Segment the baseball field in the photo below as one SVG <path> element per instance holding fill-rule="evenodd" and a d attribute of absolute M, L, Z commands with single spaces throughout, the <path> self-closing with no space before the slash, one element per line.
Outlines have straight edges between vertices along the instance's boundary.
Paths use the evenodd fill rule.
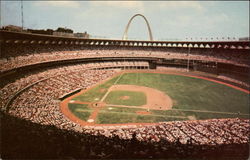
<path fill-rule="evenodd" d="M 249 93 L 236 87 L 225 84 L 221 82 L 201 77 L 189 76 L 178 74 L 147 73 L 139 72 L 122 72 L 122 73 L 101 84 L 99 84 L 87 90 L 81 92 L 67 99 L 66 105 L 61 107 L 67 107 L 62 112 L 72 112 L 66 115 L 73 115 L 75 119 L 81 120 L 83 124 L 86 122 L 86 124 L 114 124 L 137 123 L 150 123 L 166 121 L 193 120 L 219 118 L 233 118 L 237 117 L 242 118 L 249 118 Z"/>

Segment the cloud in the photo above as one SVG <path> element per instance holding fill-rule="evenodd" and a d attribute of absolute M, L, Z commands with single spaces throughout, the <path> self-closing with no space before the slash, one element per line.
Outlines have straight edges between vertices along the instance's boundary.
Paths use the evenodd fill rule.
<path fill-rule="evenodd" d="M 155 1 L 144 1 L 146 2 L 140 1 L 88 1 L 94 6 L 106 6 L 119 8 L 134 9 L 145 9 L 146 6 L 149 10 L 149 8 L 153 7 L 157 9 L 161 8 L 168 9 L 173 9 L 186 8 L 190 8 L 198 10 L 202 10 L 203 8 L 203 7 L 200 2 L 196 1 L 161 1 L 163 2 L 158 1 L 154 2 Z"/>
<path fill-rule="evenodd" d="M 217 28 L 215 27 L 220 26 L 222 27 L 226 25 L 224 24 L 230 24 L 230 19 L 228 15 L 224 13 L 221 13 L 221 14 L 210 16 L 212 17 L 208 16 L 206 18 L 205 23 L 207 27 L 212 28 Z"/>
<path fill-rule="evenodd" d="M 159 8 L 170 9 L 177 9 L 190 8 L 201 11 L 202 10 L 204 9 L 200 2 L 196 1 L 167 1 L 163 2 L 152 2 L 155 3 Z"/>
<path fill-rule="evenodd" d="M 37 6 L 47 6 L 58 7 L 73 8 L 77 8 L 81 5 L 80 4 L 78 1 L 38 1 L 34 4 Z"/>
<path fill-rule="evenodd" d="M 143 2 L 141 1 L 90 1 L 90 4 L 94 6 L 103 6 L 114 7 L 118 8 L 131 9 L 140 9 L 142 10 L 144 6 Z"/>

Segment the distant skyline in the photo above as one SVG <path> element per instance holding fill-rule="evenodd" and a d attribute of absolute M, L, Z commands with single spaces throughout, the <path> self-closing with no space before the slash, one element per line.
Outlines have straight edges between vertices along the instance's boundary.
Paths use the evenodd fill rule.
<path fill-rule="evenodd" d="M 214 38 L 231 37 L 229 38 L 249 37 L 249 1 L 155 1 L 69 1 L 23 1 L 24 27 L 34 29 L 56 29 L 59 27 L 71 28 L 75 32 L 83 32 L 87 31 L 93 37 L 100 38 L 121 39 L 123 35 L 126 26 L 130 18 L 134 15 L 139 13 L 144 15 L 148 20 L 152 30 L 154 40 L 188 39 L 192 38 L 198 40 L 208 38 Z M 1 26 L 10 25 L 16 25 L 21 26 L 21 1 L 0 1 L 1 5 Z M 147 28 L 145 23 L 141 17 L 136 17 L 131 24 L 128 33 L 128 39 L 132 39 L 149 40 Z"/>

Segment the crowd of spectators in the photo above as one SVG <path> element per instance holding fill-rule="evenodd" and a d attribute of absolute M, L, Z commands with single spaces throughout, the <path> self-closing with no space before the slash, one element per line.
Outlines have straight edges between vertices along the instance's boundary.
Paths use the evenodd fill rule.
<path fill-rule="evenodd" d="M 217 78 L 225 80 L 231 82 L 238 84 L 247 88 L 250 88 L 250 84 L 246 82 L 240 81 L 234 78 L 229 76 L 230 75 L 219 75 Z M 249 78 L 248 80 L 245 80 L 249 82 Z"/>
<path fill-rule="evenodd" d="M 21 46 L 11 48 L 7 45 L 6 48 L 10 48 L 4 50 L 6 56 L 3 56 L 0 60 L 0 71 L 4 71 L 28 65 L 40 63 L 45 62 L 66 60 L 73 59 L 87 58 L 92 57 L 151 57 L 155 57 L 173 59 L 182 59 L 203 60 L 217 62 L 228 63 L 246 66 L 249 66 L 250 58 L 249 54 L 238 52 L 233 54 L 228 51 L 223 51 L 217 52 L 212 50 L 206 51 L 192 51 L 188 55 L 188 51 L 182 52 L 184 51 L 178 52 L 178 49 L 173 50 L 169 50 L 161 48 L 157 49 L 138 49 L 134 48 L 134 50 L 123 48 L 101 47 L 92 48 L 90 47 L 79 48 L 79 46 L 75 48 L 64 46 L 43 47 L 35 45 L 30 45 L 25 46 L 21 45 Z"/>
<path fill-rule="evenodd" d="M 85 69 L 85 65 L 75 65 L 73 66 L 55 67 L 56 68 L 48 69 L 50 70 L 45 69 L 41 71 L 36 72 L 36 71 L 31 72 L 26 74 L 22 77 L 18 79 L 16 79 L 12 82 L 8 83 L 0 89 L 0 93 L 1 95 L 0 97 L 1 109 L 4 109 L 4 107 L 9 99 L 11 99 L 13 95 L 22 89 L 28 86 L 29 85 L 46 78 L 59 75 L 63 73 L 67 74 L 68 73 L 73 71 L 71 70 L 84 69 Z"/>
<path fill-rule="evenodd" d="M 218 119 L 194 121 L 181 121 L 160 123 L 157 125 L 139 126 L 135 128 L 117 126 L 109 127 L 85 127 L 80 131 L 68 130 L 63 129 L 48 125 L 42 125 L 4 115 L 0 112 L 4 131 L 2 135 L 3 139 L 2 143 L 3 147 L 1 151 L 2 158 L 20 159 L 28 158 L 31 159 L 49 159 L 53 158 L 66 159 L 78 159 L 89 158 L 93 159 L 136 158 L 157 158 L 212 159 L 246 159 L 249 155 L 249 120 L 239 119 Z"/>
<path fill-rule="evenodd" d="M 158 142 L 163 139 L 169 142 L 173 142 L 178 141 L 183 144 L 191 143 L 197 145 L 211 145 L 230 144 L 235 143 L 233 144 L 248 143 L 249 141 L 250 132 L 248 129 L 250 126 L 248 119 L 212 119 L 211 120 L 185 121 L 163 122 L 156 125 L 150 125 L 142 127 L 134 126 L 132 125 L 125 128 L 122 126 L 117 126 L 107 127 L 103 126 L 95 127 L 90 126 L 85 128 L 85 132 L 95 135 L 103 135 L 108 137 L 117 136 L 123 139 L 131 139 L 134 133 L 138 141 L 149 141 Z"/>
<path fill-rule="evenodd" d="M 42 124 L 51 125 L 55 125 L 62 128 L 69 124 L 69 128 L 77 125 L 71 122 L 61 113 L 59 105 L 60 101 L 59 100 L 60 97 L 69 93 L 77 89 L 84 89 L 88 88 L 93 85 L 112 76 L 116 72 L 113 70 L 78 70 L 80 71 L 75 71 L 68 74 L 64 74 L 52 77 L 39 82 L 37 84 L 33 85 L 25 90 L 19 95 L 14 100 L 10 105 L 8 110 L 9 114 L 29 120 L 33 122 Z"/>

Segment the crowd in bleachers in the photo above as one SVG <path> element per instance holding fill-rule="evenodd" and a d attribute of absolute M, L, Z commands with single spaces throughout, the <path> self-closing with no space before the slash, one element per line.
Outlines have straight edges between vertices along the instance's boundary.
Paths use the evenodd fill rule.
<path fill-rule="evenodd" d="M 243 119 L 213 119 L 211 120 L 189 121 L 162 122 L 156 125 L 152 125 L 141 127 L 129 126 L 133 128 L 125 128 L 120 126 L 106 127 L 105 126 L 99 127 L 87 127 L 87 130 L 84 132 L 90 133 L 96 135 L 103 135 L 109 137 L 116 136 L 116 135 L 123 139 L 131 139 L 133 134 L 136 133 L 136 138 L 140 141 L 151 141 L 158 142 L 162 139 L 165 139 L 166 141 L 173 142 L 178 140 L 180 143 L 185 144 L 190 143 L 198 145 L 202 145 L 206 144 L 211 145 L 239 143 L 249 143 L 248 137 L 250 136 L 250 131 L 247 129 L 250 127 L 249 120 Z"/>
<path fill-rule="evenodd" d="M 37 74 L 36 71 L 23 75 L 24 76 L 19 79 L 17 79 L 14 81 L 9 83 L 3 87 L 1 88 L 0 93 L 1 95 L 0 100 L 1 104 L 1 109 L 3 109 L 3 108 L 9 99 L 17 92 L 31 84 L 43 79 L 53 76 L 55 76 L 59 75 L 63 73 L 67 74 L 68 73 L 73 71 L 71 70 L 84 69 L 85 65 L 73 65 L 75 66 L 71 66 L 57 67 L 52 69 L 39 71 Z"/>
<path fill-rule="evenodd" d="M 1 133 L 2 141 L 1 157 L 9 159 L 97 159 L 130 159 L 132 158 L 137 159 L 141 158 L 146 159 L 152 158 L 193 159 L 247 159 L 249 155 L 249 147 L 245 140 L 249 134 L 247 127 L 249 127 L 249 120 L 237 119 L 230 119 L 188 122 L 176 122 L 162 123 L 156 126 L 148 126 L 136 128 L 126 128 L 114 127 L 111 129 L 104 128 L 94 129 L 86 129 L 82 132 L 77 132 L 70 130 L 59 129 L 53 126 L 34 123 L 3 114 L 0 110 L 3 132 Z M 225 139 L 229 140 L 225 144 L 215 145 L 213 143 L 219 143 Z M 240 132 L 232 137 L 224 136 L 224 134 L 234 134 Z M 209 130 L 211 123 L 216 130 L 215 131 Z M 205 143 L 210 143 L 210 145 L 205 145 Z M 206 133 L 204 135 L 198 133 Z"/>
<path fill-rule="evenodd" d="M 203 60 L 210 61 L 236 64 L 245 66 L 249 65 L 250 57 L 248 54 L 243 53 L 239 52 L 234 54 L 230 53 L 227 53 L 227 51 L 215 53 L 212 51 L 201 52 L 195 51 L 188 54 L 186 50 L 186 52 L 178 52 L 178 48 L 176 51 L 170 51 L 162 49 L 153 50 L 145 49 L 147 50 L 139 49 L 135 49 L 133 50 L 121 48 L 109 48 L 105 47 L 93 49 L 88 47 L 77 49 L 78 48 L 60 47 L 46 47 L 42 48 L 35 45 L 33 47 L 32 44 L 29 48 L 23 47 L 14 47 L 9 49 L 5 51 L 7 56 L 3 56 L 0 60 L 0 71 L 10 70 L 11 69 L 37 63 L 63 60 L 83 58 L 94 57 L 118 57 L 122 56 L 127 57 L 125 56 L 134 57 L 154 57 L 182 59 L 186 59 L 188 58 L 194 60 Z M 24 52 L 22 48 L 27 48 Z"/>
<path fill-rule="evenodd" d="M 100 53 L 92 50 L 85 50 L 83 51 L 68 51 L 43 53 L 31 55 L 23 56 L 19 56 L 12 58 L 10 59 L 12 60 L 2 59 L 0 60 L 1 66 L 0 65 L 0 70 L 3 71 L 28 65 L 41 63 L 43 62 L 58 61 L 63 60 L 67 60 L 81 58 L 100 57 L 104 57 L 123 56 L 148 56 L 148 54 L 131 54 L 125 51 L 117 52 L 113 52 L 115 53 L 105 50 L 107 51 L 103 51 L 102 54 L 98 54 Z"/>
<path fill-rule="evenodd" d="M 148 158 L 196 159 L 247 159 L 249 155 L 249 147 L 246 141 L 249 132 L 247 129 L 249 126 L 249 120 L 235 119 L 216 120 L 184 122 L 171 122 L 136 128 L 122 128 L 118 126 L 111 129 L 106 127 L 96 129 L 86 128 L 81 132 L 77 132 L 70 130 L 60 129 L 50 125 L 42 125 L 34 123 L 3 114 L 0 112 L 3 132 L 1 133 L 2 141 L 1 157 L 8 159 L 96 159 L 115 159 Z M 215 145 L 225 140 L 228 140 L 225 144 Z M 213 124 L 213 128 L 209 127 Z M 211 144 L 206 145 L 207 142 Z"/>
<path fill-rule="evenodd" d="M 58 99 L 62 96 L 69 93 L 74 90 L 79 88 L 84 89 L 88 88 L 93 85 L 112 76 L 115 72 L 112 70 L 84 70 L 75 72 L 72 73 L 55 76 L 45 80 L 41 81 L 22 92 L 13 102 L 10 106 L 9 113 L 12 115 L 30 120 L 36 123 L 45 124 L 56 125 L 59 127 L 65 127 L 66 123 L 71 127 L 76 124 L 71 123 L 65 116 L 65 119 L 62 113 L 61 113 L 59 105 L 60 101 Z"/>
<path fill-rule="evenodd" d="M 246 82 L 240 81 L 234 78 L 232 78 L 228 75 L 219 75 L 217 78 L 225 80 L 231 82 L 238 84 L 247 88 L 250 88 L 250 84 Z M 249 78 L 247 81 L 249 82 Z"/>

